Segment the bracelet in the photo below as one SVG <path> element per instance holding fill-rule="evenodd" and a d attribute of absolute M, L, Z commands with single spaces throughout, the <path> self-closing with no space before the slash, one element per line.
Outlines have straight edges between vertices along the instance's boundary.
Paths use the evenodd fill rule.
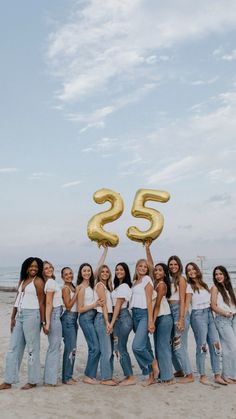
<path fill-rule="evenodd" d="M 46 322 L 45 321 L 41 321 L 41 326 L 45 326 L 46 324 Z"/>

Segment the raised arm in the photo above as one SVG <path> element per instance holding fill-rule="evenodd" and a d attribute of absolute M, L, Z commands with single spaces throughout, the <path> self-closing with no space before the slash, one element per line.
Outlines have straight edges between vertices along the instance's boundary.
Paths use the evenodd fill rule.
<path fill-rule="evenodd" d="M 145 247 L 147 262 L 150 273 L 150 275 L 152 278 L 153 280 L 154 263 L 153 258 L 151 252 L 150 245 L 151 247 L 151 240 L 150 242 L 149 240 L 145 242 Z"/>
<path fill-rule="evenodd" d="M 99 260 L 96 268 L 94 274 L 95 279 L 97 279 L 98 273 L 99 268 L 104 264 L 108 251 L 108 246 L 104 245 L 102 245 L 103 247 L 103 252 Z"/>

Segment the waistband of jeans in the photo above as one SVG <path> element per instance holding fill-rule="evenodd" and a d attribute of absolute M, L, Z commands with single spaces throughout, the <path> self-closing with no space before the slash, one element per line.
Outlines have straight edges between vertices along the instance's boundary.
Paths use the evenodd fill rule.
<path fill-rule="evenodd" d="M 206 312 L 211 311 L 211 308 L 209 307 L 204 308 L 192 309 L 192 313 L 197 312 L 197 311 L 200 312 Z"/>

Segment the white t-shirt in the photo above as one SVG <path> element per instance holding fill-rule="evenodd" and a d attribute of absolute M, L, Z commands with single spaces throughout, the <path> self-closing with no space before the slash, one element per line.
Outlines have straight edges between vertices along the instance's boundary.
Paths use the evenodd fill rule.
<path fill-rule="evenodd" d="M 150 283 L 152 286 L 153 288 L 153 283 L 151 278 L 147 275 L 143 277 L 141 282 L 136 285 L 134 284 L 132 288 L 132 294 L 130 302 L 130 308 L 137 308 L 146 309 L 147 307 L 146 294 L 145 289 L 146 285 Z"/>
<path fill-rule="evenodd" d="M 113 291 L 111 295 L 112 299 L 112 303 L 114 307 L 118 298 L 124 298 L 125 300 L 120 309 L 127 308 L 129 302 L 131 298 L 132 293 L 131 288 L 127 285 L 129 284 L 123 283 L 125 284 L 121 284 L 114 290 Z"/>
<path fill-rule="evenodd" d="M 46 283 L 44 289 L 45 294 L 48 292 L 54 292 L 53 299 L 53 308 L 64 305 L 63 304 L 62 295 L 62 291 L 60 286 L 59 285 L 53 278 L 49 278 Z"/>

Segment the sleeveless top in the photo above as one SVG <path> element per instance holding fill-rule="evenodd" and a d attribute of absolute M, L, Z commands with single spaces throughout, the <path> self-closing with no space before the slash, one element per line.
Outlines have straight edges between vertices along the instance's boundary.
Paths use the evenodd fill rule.
<path fill-rule="evenodd" d="M 104 287 L 106 299 L 106 304 L 108 313 L 112 313 L 113 312 L 112 307 L 111 293 L 110 292 L 102 282 L 98 282 L 95 287 L 94 292 L 95 300 L 98 300 L 99 298 L 98 294 L 97 293 L 97 288 L 98 284 L 102 284 L 103 288 Z M 103 307 L 97 306 L 96 308 L 97 312 L 102 313 L 103 313 L 102 308 Z"/>
<path fill-rule="evenodd" d="M 236 314 L 236 306 L 233 304 L 232 303 L 228 305 L 224 302 L 223 298 L 220 292 L 218 292 L 217 297 L 217 305 L 220 309 L 221 308 L 226 311 L 231 312 L 234 314 Z M 229 295 L 228 291 L 226 291 L 228 295 L 229 297 Z"/>
<path fill-rule="evenodd" d="M 77 298 L 75 302 L 69 311 L 72 312 L 76 312 L 78 311 L 77 306 L 78 305 Z M 70 291 L 70 299 L 72 299 L 74 297 L 75 293 L 75 292 L 71 290 L 71 288 L 67 285 L 66 285 L 62 288 L 68 288 Z M 64 310 L 67 310 L 65 306 L 64 304 Z"/>
<path fill-rule="evenodd" d="M 39 303 L 37 295 L 36 288 L 34 284 L 34 278 L 25 288 L 22 292 L 22 286 L 24 281 L 21 282 L 18 290 L 18 294 L 15 301 L 14 306 L 15 307 L 20 311 L 22 309 L 39 309 Z"/>
<path fill-rule="evenodd" d="M 159 317 L 163 315 L 167 315 L 171 314 L 171 313 L 168 301 L 167 300 L 166 296 L 167 295 L 163 296 L 161 301 L 160 306 L 159 312 L 157 317 Z M 158 284 L 156 288 L 157 292 L 157 296 L 158 294 Z M 162 282 L 164 283 L 164 281 L 160 281 L 159 284 Z"/>
<path fill-rule="evenodd" d="M 209 308 L 210 306 L 210 300 L 211 296 L 209 292 L 205 289 L 200 289 L 198 293 L 198 291 L 193 291 L 192 296 L 192 308 L 193 310 Z"/>

